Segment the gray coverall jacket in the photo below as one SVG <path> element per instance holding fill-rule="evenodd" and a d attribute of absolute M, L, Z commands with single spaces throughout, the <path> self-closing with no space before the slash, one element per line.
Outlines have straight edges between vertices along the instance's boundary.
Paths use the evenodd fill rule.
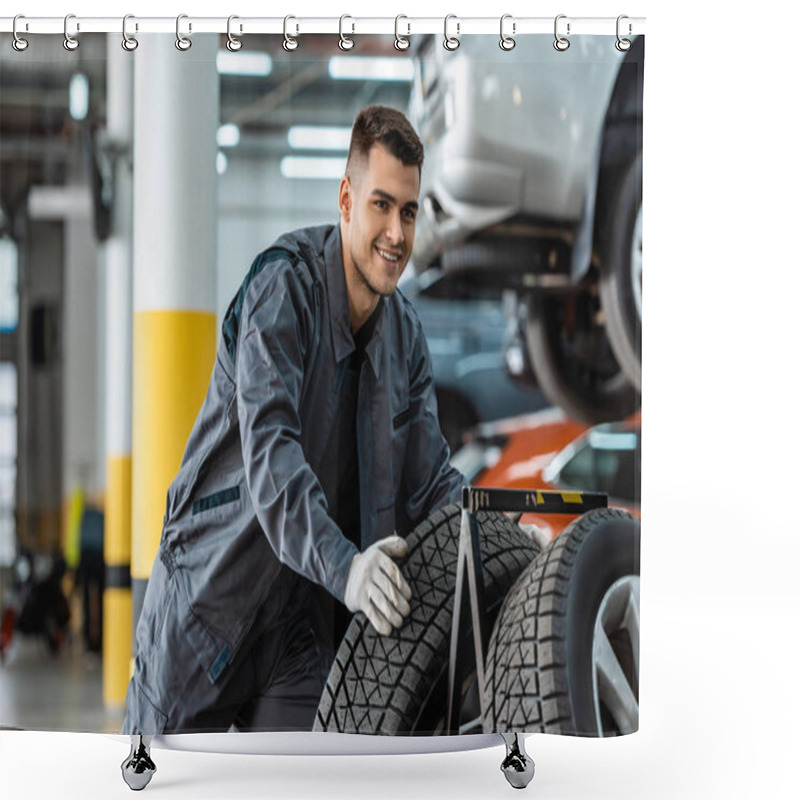
<path fill-rule="evenodd" d="M 159 557 L 186 602 L 185 634 L 212 684 L 235 657 L 260 608 L 273 604 L 277 613 L 283 601 L 280 576 L 287 568 L 318 584 L 342 602 L 350 564 L 357 550 L 327 513 L 328 504 L 319 479 L 337 407 L 337 393 L 354 344 L 350 329 L 339 225 L 310 228 L 287 234 L 258 256 L 226 314 L 209 389 L 189 439 L 180 470 L 169 489 Z M 438 507 L 459 500 L 464 477 L 449 465 L 449 450 L 439 428 L 429 352 L 416 312 L 399 291 L 381 300 L 384 307 L 366 351 L 359 384 L 357 430 L 362 549 L 395 531 L 403 536 Z"/>

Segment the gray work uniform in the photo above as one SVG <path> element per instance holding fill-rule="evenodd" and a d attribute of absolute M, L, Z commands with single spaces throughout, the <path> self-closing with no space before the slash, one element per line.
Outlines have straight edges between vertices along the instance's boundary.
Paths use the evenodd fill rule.
<path fill-rule="evenodd" d="M 278 700 L 294 694 L 319 696 L 331 660 L 330 639 L 319 645 L 324 626 L 314 592 L 320 586 L 341 603 L 351 561 L 359 548 L 345 536 L 328 512 L 338 466 L 324 460 L 338 407 L 338 395 L 354 344 L 350 326 L 339 225 L 304 229 L 283 236 L 257 257 L 225 316 L 209 389 L 187 444 L 180 470 L 168 491 L 162 537 L 136 633 L 136 669 L 128 689 L 125 733 L 139 733 L 226 728 L 215 710 L 247 701 L 233 692 L 268 695 L 279 683 Z M 399 290 L 385 299 L 361 366 L 357 403 L 357 441 L 361 550 L 396 531 L 403 536 L 436 509 L 459 499 L 464 477 L 449 465 L 449 450 L 439 428 L 429 351 L 416 313 Z M 305 641 L 307 658 L 297 657 L 299 639 Z"/>

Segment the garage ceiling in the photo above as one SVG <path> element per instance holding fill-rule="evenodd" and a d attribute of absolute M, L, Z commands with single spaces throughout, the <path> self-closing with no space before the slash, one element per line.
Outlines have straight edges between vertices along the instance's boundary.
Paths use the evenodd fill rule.
<path fill-rule="evenodd" d="M 105 125 L 106 87 L 106 36 L 102 34 L 81 34 L 79 50 L 66 52 L 58 35 L 31 36 L 29 49 L 18 54 L 12 47 L 10 34 L 0 35 L 0 198 L 4 228 L 23 207 L 31 185 L 59 186 L 69 181 L 80 154 L 86 131 L 102 129 Z M 347 55 L 340 51 L 334 36 L 303 36 L 295 53 L 284 52 L 278 36 L 245 36 L 242 53 L 265 52 L 271 57 L 271 72 L 265 77 L 221 75 L 221 124 L 233 122 L 241 129 L 241 153 L 276 158 L 291 152 L 286 138 L 290 125 L 350 126 L 359 108 L 375 100 L 405 108 L 411 84 L 407 81 L 337 80 L 328 75 L 329 57 L 383 56 L 407 60 L 393 48 L 393 37 L 365 36 Z M 89 114 L 82 124 L 72 119 L 69 109 L 69 83 L 75 73 L 85 74 L 89 85 Z M 225 35 L 220 37 L 219 48 L 224 51 Z"/>

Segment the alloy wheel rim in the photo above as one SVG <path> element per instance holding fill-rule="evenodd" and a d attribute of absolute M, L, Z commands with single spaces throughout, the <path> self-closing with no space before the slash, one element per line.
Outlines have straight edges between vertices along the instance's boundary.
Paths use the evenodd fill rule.
<path fill-rule="evenodd" d="M 600 736 L 631 733 L 638 729 L 639 709 L 638 699 L 640 608 L 640 579 L 638 575 L 628 575 L 616 580 L 603 596 L 595 621 L 592 655 L 593 695 L 596 728 Z"/>

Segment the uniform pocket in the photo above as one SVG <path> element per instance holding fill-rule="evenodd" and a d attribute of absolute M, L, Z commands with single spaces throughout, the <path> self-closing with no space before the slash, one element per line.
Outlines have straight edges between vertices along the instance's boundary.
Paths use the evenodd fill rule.
<path fill-rule="evenodd" d="M 411 412 L 410 406 L 404 410 L 397 414 L 393 419 L 393 429 L 396 430 L 398 429 L 408 422 Z"/>
<path fill-rule="evenodd" d="M 232 502 L 239 500 L 240 496 L 240 489 L 238 485 L 215 492 L 215 493 L 199 499 L 193 503 L 192 510 L 192 516 Z"/>

